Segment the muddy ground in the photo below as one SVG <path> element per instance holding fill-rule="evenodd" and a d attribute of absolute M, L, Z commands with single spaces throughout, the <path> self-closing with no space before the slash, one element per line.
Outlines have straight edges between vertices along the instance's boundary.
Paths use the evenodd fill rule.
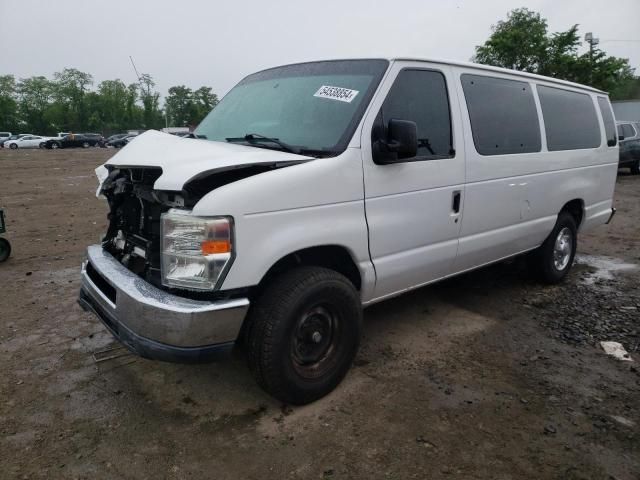
<path fill-rule="evenodd" d="M 68 151 L 0 151 L 0 205 L 5 206 L 14 256 L 0 267 L 0 478 L 239 478 L 262 479 L 299 478 L 640 479 L 640 299 L 638 289 L 640 254 L 640 179 L 620 172 L 616 194 L 617 216 L 612 224 L 580 237 L 580 261 L 564 284 L 548 288 L 531 281 L 522 260 L 503 263 L 382 303 L 365 311 L 365 338 L 354 368 L 334 394 L 307 407 L 293 408 L 276 403 L 255 385 L 240 355 L 222 363 L 189 366 L 147 361 L 125 353 L 94 317 L 81 311 L 76 302 L 83 248 L 99 239 L 105 227 L 105 204 L 95 198 L 94 168 L 113 154 L 112 150 L 91 149 Z M 621 340 L 636 362 L 621 362 L 606 356 L 598 346 L 600 340 Z"/>

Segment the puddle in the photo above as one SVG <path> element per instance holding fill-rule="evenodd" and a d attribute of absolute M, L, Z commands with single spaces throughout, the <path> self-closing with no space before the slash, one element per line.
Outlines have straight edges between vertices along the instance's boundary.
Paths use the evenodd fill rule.
<path fill-rule="evenodd" d="M 585 255 L 576 255 L 576 263 L 592 267 L 593 271 L 586 273 L 581 282 L 586 285 L 592 285 L 599 281 L 614 279 L 616 273 L 638 269 L 638 264 L 626 263 L 624 260 L 612 257 Z"/>

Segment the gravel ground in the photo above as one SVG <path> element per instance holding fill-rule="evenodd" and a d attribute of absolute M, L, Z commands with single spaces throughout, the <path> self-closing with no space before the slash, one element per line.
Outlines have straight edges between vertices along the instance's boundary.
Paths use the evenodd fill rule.
<path fill-rule="evenodd" d="M 0 478 L 312 478 L 611 479 L 640 479 L 640 346 L 640 300 L 637 287 L 640 276 L 640 228 L 637 222 L 640 199 L 640 179 L 620 172 L 616 193 L 618 212 L 612 224 L 580 237 L 578 263 L 565 283 L 551 287 L 535 284 L 519 259 L 473 272 L 374 306 L 365 311 L 365 338 L 354 367 L 337 391 L 310 406 L 295 408 L 277 403 L 256 387 L 240 354 L 226 361 L 194 367 L 142 360 L 123 351 L 94 317 L 81 311 L 75 302 L 79 285 L 79 267 L 85 246 L 98 240 L 105 227 L 105 204 L 95 198 L 94 168 L 113 154 L 112 150 L 91 149 L 68 151 L 0 151 L 0 205 L 5 206 L 14 254 L 0 269 Z M 597 342 L 602 340 L 620 340 L 636 361 L 623 363 L 605 355 Z"/>

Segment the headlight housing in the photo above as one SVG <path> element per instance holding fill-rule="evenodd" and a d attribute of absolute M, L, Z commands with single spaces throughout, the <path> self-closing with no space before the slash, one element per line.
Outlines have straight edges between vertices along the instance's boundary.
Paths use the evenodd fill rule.
<path fill-rule="evenodd" d="M 161 234 L 162 238 L 161 259 L 162 284 L 166 286 L 194 290 L 202 290 L 211 291 L 217 287 L 233 258 L 233 228 L 232 219 L 228 217 L 218 217 L 206 218 L 193 216 L 189 211 L 173 209 L 161 216 Z"/>

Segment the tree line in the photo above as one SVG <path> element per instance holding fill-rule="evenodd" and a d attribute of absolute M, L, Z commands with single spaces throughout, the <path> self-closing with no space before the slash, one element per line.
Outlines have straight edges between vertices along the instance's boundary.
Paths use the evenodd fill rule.
<path fill-rule="evenodd" d="M 53 134 L 61 131 L 110 133 L 141 129 L 158 129 L 166 126 L 196 126 L 218 102 L 218 98 L 210 87 L 203 86 L 194 90 L 183 85 L 171 87 L 161 107 L 159 94 L 152 76 L 142 73 L 138 82 L 126 84 L 120 79 L 102 81 L 94 87 L 93 75 L 71 68 L 66 68 L 49 78 L 40 76 L 18 79 L 13 75 L 0 75 L 0 130 L 5 131 L 44 134 Z"/>
<path fill-rule="evenodd" d="M 480 63 L 534 73 L 592 86 L 610 93 L 611 100 L 635 99 L 640 98 L 640 77 L 636 76 L 627 59 L 610 56 L 597 47 L 582 54 L 577 54 L 582 41 L 577 24 L 565 31 L 550 33 L 548 29 L 547 20 L 538 13 L 524 8 L 517 8 L 508 13 L 506 20 L 502 20 L 492 27 L 492 34 L 484 44 L 476 47 L 473 60 Z"/>

